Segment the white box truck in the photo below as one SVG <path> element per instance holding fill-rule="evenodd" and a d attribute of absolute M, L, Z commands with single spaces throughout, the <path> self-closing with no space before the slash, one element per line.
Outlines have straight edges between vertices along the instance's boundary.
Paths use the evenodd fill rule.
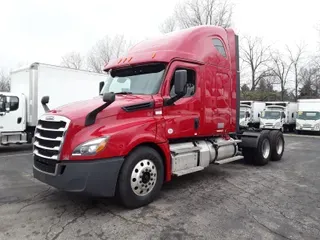
<path fill-rule="evenodd" d="M 242 100 L 244 101 L 240 101 L 240 111 L 239 124 L 240 128 L 245 128 L 250 127 L 259 128 L 260 122 L 260 116 L 265 107 L 265 102 L 257 101 L 246 101 Z"/>
<path fill-rule="evenodd" d="M 293 102 L 283 101 L 275 101 L 273 102 L 266 102 L 266 106 L 260 117 L 260 128 L 263 129 L 278 129 L 284 132 L 288 131 L 292 131 L 295 129 L 297 110 L 297 103 Z"/>
<path fill-rule="evenodd" d="M 320 132 L 320 99 L 299 99 L 298 102 L 298 113 L 296 121 L 296 131 L 299 135 L 302 131 L 309 131 Z"/>
<path fill-rule="evenodd" d="M 49 107 L 53 108 L 73 102 L 89 99 L 99 95 L 100 82 L 105 81 L 106 75 L 82 70 L 77 70 L 69 68 L 41 63 L 34 63 L 26 67 L 11 72 L 10 92 L 0 92 L 0 145 L 16 144 L 31 143 L 34 135 L 34 131 L 40 116 L 46 112 L 41 102 L 42 97 L 48 96 L 50 100 Z"/>

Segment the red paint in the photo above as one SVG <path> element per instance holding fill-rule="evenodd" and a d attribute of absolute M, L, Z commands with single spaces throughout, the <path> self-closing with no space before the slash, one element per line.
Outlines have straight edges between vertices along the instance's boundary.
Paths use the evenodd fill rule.
<path fill-rule="evenodd" d="M 87 160 L 120 156 L 125 156 L 133 149 L 140 144 L 149 143 L 157 144 L 165 157 L 166 182 L 171 179 L 171 159 L 168 141 L 173 138 L 186 138 L 195 136 L 202 136 L 225 135 L 236 130 L 236 65 L 235 36 L 233 30 L 227 30 L 212 26 L 201 26 L 170 34 L 154 40 L 149 40 L 141 43 L 132 48 L 126 56 L 112 60 L 105 66 L 105 70 L 153 62 L 163 62 L 168 63 L 166 74 L 159 91 L 156 95 L 150 96 L 143 95 L 137 96 L 128 95 L 116 97 L 116 101 L 99 113 L 95 124 L 85 128 L 84 123 L 86 115 L 95 108 L 103 104 L 101 97 L 81 102 L 71 104 L 55 109 L 56 114 L 65 116 L 71 119 L 71 124 L 66 136 L 62 152 L 62 159 L 77 160 Z M 196 72 L 196 90 L 193 96 L 180 99 L 172 106 L 163 106 L 163 100 L 169 97 L 170 87 L 170 82 L 176 68 L 189 68 Z M 76 146 L 84 142 L 105 135 L 111 136 L 107 145 L 103 151 L 95 156 L 85 157 L 72 156 L 72 152 Z M 148 101 L 154 101 L 154 108 L 132 112 L 125 112 L 121 107 Z M 219 39 L 223 42 L 227 57 L 222 56 L 213 45 L 212 37 Z M 194 130 L 194 118 L 199 118 L 199 128 Z M 122 59 L 129 59 L 127 62 Z"/>

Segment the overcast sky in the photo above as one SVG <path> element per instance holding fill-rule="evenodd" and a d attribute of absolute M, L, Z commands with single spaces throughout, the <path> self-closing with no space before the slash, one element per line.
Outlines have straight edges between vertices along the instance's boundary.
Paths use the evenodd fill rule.
<path fill-rule="evenodd" d="M 0 4 L 0 66 L 6 70 L 13 68 L 22 63 L 31 63 L 35 61 L 56 64 L 60 64 L 62 55 L 70 51 L 78 51 L 85 55 L 97 40 L 108 34 L 112 35 L 118 33 L 126 35 L 128 39 L 138 40 L 159 34 L 158 27 L 166 17 L 170 15 L 177 0 L 163 0 L 159 1 L 151 0 L 118 0 L 114 1 L 98 0 L 81 1 L 69 0 L 14 0 L 6 1 L 2 0 Z M 316 51 L 317 42 L 320 38 L 315 28 L 320 22 L 320 0 L 315 0 L 233 0 L 235 5 L 233 21 L 234 27 L 240 34 L 246 34 L 262 36 L 266 41 L 275 43 L 279 46 L 286 44 L 292 45 L 296 42 L 304 41 L 308 45 L 310 53 Z"/>

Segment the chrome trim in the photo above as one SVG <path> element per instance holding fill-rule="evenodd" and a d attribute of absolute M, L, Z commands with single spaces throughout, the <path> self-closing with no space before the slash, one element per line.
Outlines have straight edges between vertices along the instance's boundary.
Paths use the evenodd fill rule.
<path fill-rule="evenodd" d="M 66 128 L 53 129 L 45 128 L 41 127 L 41 125 L 37 125 L 36 128 L 41 130 L 48 131 L 57 132 L 61 132 L 65 131 Z"/>
<path fill-rule="evenodd" d="M 66 117 L 57 115 L 51 115 L 48 113 L 49 114 L 44 114 L 38 119 L 42 121 L 53 122 L 54 122 L 66 121 L 64 122 L 69 121 L 71 120 L 67 118 Z M 47 118 L 53 118 L 51 119 L 45 119 Z M 67 123 L 68 125 L 68 122 Z"/>
<path fill-rule="evenodd" d="M 59 146 L 57 146 L 54 148 L 50 148 L 40 145 L 39 142 L 35 141 L 33 145 L 33 153 L 38 156 L 46 159 L 59 160 L 61 155 L 61 152 L 65 138 L 65 136 L 69 127 L 71 120 L 63 116 L 53 115 L 49 114 L 45 114 L 40 117 L 37 125 L 35 131 L 35 137 L 37 137 L 44 140 L 51 141 L 58 141 L 60 142 Z M 43 128 L 39 122 L 40 120 L 46 122 L 60 122 L 62 121 L 66 123 L 64 128 L 55 129 L 51 129 Z M 39 129 L 44 131 L 53 132 L 61 132 L 63 136 L 55 138 L 50 138 L 41 136 L 39 132 L 36 131 Z M 56 154 L 54 157 L 55 158 L 46 156 L 40 154 L 35 147 L 36 147 L 48 150 L 55 150 L 59 152 L 57 156 Z M 46 118 L 48 118 L 49 117 L 48 121 Z"/>
<path fill-rule="evenodd" d="M 59 146 L 57 146 L 53 148 L 47 147 L 40 145 L 39 144 L 36 140 L 34 143 L 34 144 L 36 147 L 41 148 L 46 150 L 59 151 L 60 150 Z"/>
<path fill-rule="evenodd" d="M 33 152 L 33 154 L 34 154 L 40 157 L 47 159 L 54 160 L 58 160 L 58 155 L 55 155 L 51 157 L 46 156 L 41 154 L 35 149 Z"/>
<path fill-rule="evenodd" d="M 58 137 L 54 139 L 55 138 L 50 138 L 42 137 L 38 132 L 37 134 L 36 132 L 35 137 L 43 140 L 54 141 L 62 141 L 62 137 Z"/>

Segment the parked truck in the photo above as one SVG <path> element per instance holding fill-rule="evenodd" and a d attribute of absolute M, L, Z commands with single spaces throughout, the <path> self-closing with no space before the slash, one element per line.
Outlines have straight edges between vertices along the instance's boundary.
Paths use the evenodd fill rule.
<path fill-rule="evenodd" d="M 68 68 L 41 63 L 34 63 L 26 67 L 22 67 L 10 73 L 10 92 L 0 92 L 0 145 L 31 143 L 33 139 L 36 125 L 38 124 L 39 117 L 46 112 L 40 101 L 43 96 L 50 95 L 50 102 L 53 107 L 57 107 L 67 103 L 91 98 L 97 95 L 99 88 L 98 84 L 106 79 L 106 74 L 100 74 L 92 72 L 72 69 Z"/>
<path fill-rule="evenodd" d="M 265 104 L 264 102 L 256 101 L 240 101 L 240 113 L 239 120 L 240 128 L 246 128 L 250 127 L 259 128 L 260 124 L 260 119 L 261 113 L 265 108 Z"/>
<path fill-rule="evenodd" d="M 293 102 L 279 101 L 276 101 L 272 102 L 266 102 L 266 106 L 263 112 L 262 113 L 260 120 L 260 128 L 263 129 L 277 129 L 282 131 L 283 132 L 290 131 L 294 131 L 296 122 L 297 108 L 297 103 Z"/>
<path fill-rule="evenodd" d="M 239 131 L 240 89 L 239 56 L 238 37 L 233 30 L 212 26 L 199 26 L 164 35 L 158 38 L 144 41 L 132 47 L 127 56 L 109 61 L 103 70 L 109 74 L 100 92 L 100 96 L 93 99 L 54 108 L 41 116 L 36 129 L 33 172 L 35 178 L 58 189 L 65 191 L 103 197 L 117 197 L 127 208 L 136 208 L 150 203 L 157 197 L 164 182 L 168 182 L 175 176 L 180 176 L 200 171 L 212 164 L 223 164 L 243 159 L 256 165 L 265 165 L 271 160 L 276 161 L 281 159 L 284 149 L 284 136 L 279 130 Z"/>
<path fill-rule="evenodd" d="M 320 132 L 320 99 L 299 99 L 298 102 L 298 113 L 296 121 L 296 131 L 299 135 L 302 132 L 307 131 Z"/>

